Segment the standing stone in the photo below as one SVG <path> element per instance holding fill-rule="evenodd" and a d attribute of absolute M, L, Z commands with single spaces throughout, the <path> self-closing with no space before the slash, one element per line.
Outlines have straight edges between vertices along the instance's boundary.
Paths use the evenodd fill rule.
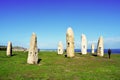
<path fill-rule="evenodd" d="M 82 33 L 81 40 L 81 50 L 82 54 L 87 54 L 87 40 L 85 35 L 83 34 Z"/>
<path fill-rule="evenodd" d="M 94 54 L 94 44 L 92 44 L 91 47 L 91 53 Z"/>
<path fill-rule="evenodd" d="M 38 62 L 38 54 L 37 41 L 37 37 L 35 33 L 33 33 L 31 38 L 29 51 L 28 54 L 27 63 L 30 64 L 37 64 Z"/>
<path fill-rule="evenodd" d="M 61 40 L 58 44 L 58 54 L 63 54 L 63 45 Z"/>
<path fill-rule="evenodd" d="M 67 30 L 66 37 L 66 46 L 67 50 L 66 48 L 67 56 L 68 57 L 74 57 L 75 56 L 74 53 L 74 34 L 72 28 L 68 28 Z"/>
<path fill-rule="evenodd" d="M 9 40 L 7 47 L 7 56 L 12 56 L 12 44 Z"/>
<path fill-rule="evenodd" d="M 103 37 L 101 36 L 98 41 L 97 50 L 97 55 L 100 56 L 104 56 L 104 50 L 103 41 Z"/>

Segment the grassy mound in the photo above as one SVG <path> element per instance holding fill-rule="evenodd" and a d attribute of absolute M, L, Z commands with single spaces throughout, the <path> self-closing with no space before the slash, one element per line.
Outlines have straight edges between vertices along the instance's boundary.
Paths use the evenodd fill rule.
<path fill-rule="evenodd" d="M 76 56 L 73 58 L 65 58 L 65 56 L 63 55 L 57 55 L 57 53 L 55 52 L 40 52 L 39 55 L 39 59 L 41 59 L 40 63 L 36 65 L 30 65 L 26 63 L 27 59 L 28 52 L 13 52 L 13 56 L 11 57 L 7 57 L 5 51 L 0 51 L 0 80 L 120 80 L 120 54 L 112 54 L 111 59 L 108 59 L 107 55 L 106 55 L 103 57 L 98 57 L 92 56 L 89 54 L 85 55 L 75 54 Z"/>

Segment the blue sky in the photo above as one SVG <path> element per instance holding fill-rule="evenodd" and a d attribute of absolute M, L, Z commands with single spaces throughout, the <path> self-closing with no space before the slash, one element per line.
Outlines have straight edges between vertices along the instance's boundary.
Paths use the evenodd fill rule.
<path fill-rule="evenodd" d="M 8 41 L 12 41 L 12 42 L 14 46 L 18 45 L 29 48 L 30 38 L 33 32 L 37 33 L 38 47 L 42 49 L 47 48 L 57 48 L 58 42 L 62 41 L 64 45 L 65 48 L 66 46 L 66 32 L 68 27 L 70 27 L 73 29 L 75 38 L 75 48 L 80 48 L 81 39 L 81 35 L 82 33 L 86 35 L 88 42 L 88 48 L 90 48 L 91 44 L 91 43 L 95 43 L 96 47 L 97 46 L 97 42 L 99 37 L 102 35 L 104 39 L 104 44 L 105 48 L 120 48 L 120 1 L 118 0 L 0 0 L 0 44 L 7 44 Z"/>

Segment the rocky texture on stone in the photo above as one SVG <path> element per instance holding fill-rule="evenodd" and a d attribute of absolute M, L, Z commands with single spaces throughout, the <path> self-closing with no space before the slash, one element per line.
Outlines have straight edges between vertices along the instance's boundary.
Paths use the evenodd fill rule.
<path fill-rule="evenodd" d="M 37 37 L 35 33 L 33 33 L 31 38 L 29 51 L 28 54 L 27 63 L 30 64 L 37 64 L 38 62 L 38 54 L 37 41 Z"/>
<path fill-rule="evenodd" d="M 59 41 L 58 46 L 58 54 L 63 54 L 63 46 L 62 41 Z"/>
<path fill-rule="evenodd" d="M 67 53 L 67 57 L 74 57 L 75 56 L 74 51 L 74 34 L 72 28 L 69 27 L 67 30 L 66 37 L 66 49 L 67 47 L 66 51 Z"/>
<path fill-rule="evenodd" d="M 83 54 L 87 54 L 87 40 L 85 35 L 83 34 L 82 33 L 81 40 L 81 53 Z"/>
<path fill-rule="evenodd" d="M 104 56 L 104 48 L 103 37 L 101 36 L 98 41 L 97 50 L 97 55 L 100 56 Z"/>
<path fill-rule="evenodd" d="M 12 44 L 9 40 L 7 47 L 7 53 L 6 51 L 7 56 L 12 56 Z"/>
<path fill-rule="evenodd" d="M 91 53 L 94 54 L 94 50 L 95 48 L 93 43 L 91 46 Z"/>

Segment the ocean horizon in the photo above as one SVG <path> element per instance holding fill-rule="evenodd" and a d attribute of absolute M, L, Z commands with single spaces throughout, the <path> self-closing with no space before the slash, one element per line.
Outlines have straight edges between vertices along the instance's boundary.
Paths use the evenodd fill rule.
<path fill-rule="evenodd" d="M 120 54 L 120 49 L 111 49 L 112 53 L 115 53 L 113 54 L 118 53 Z M 57 51 L 57 49 L 40 49 L 40 51 Z M 82 51 L 80 50 L 82 49 L 75 49 L 75 53 L 76 51 L 77 53 Z M 104 49 L 104 53 L 108 53 L 108 49 Z M 88 51 L 90 54 L 91 50 L 92 49 L 87 49 L 87 53 Z M 95 49 L 95 52 L 97 52 L 97 49 Z M 64 50 L 65 52 L 65 49 Z"/>

